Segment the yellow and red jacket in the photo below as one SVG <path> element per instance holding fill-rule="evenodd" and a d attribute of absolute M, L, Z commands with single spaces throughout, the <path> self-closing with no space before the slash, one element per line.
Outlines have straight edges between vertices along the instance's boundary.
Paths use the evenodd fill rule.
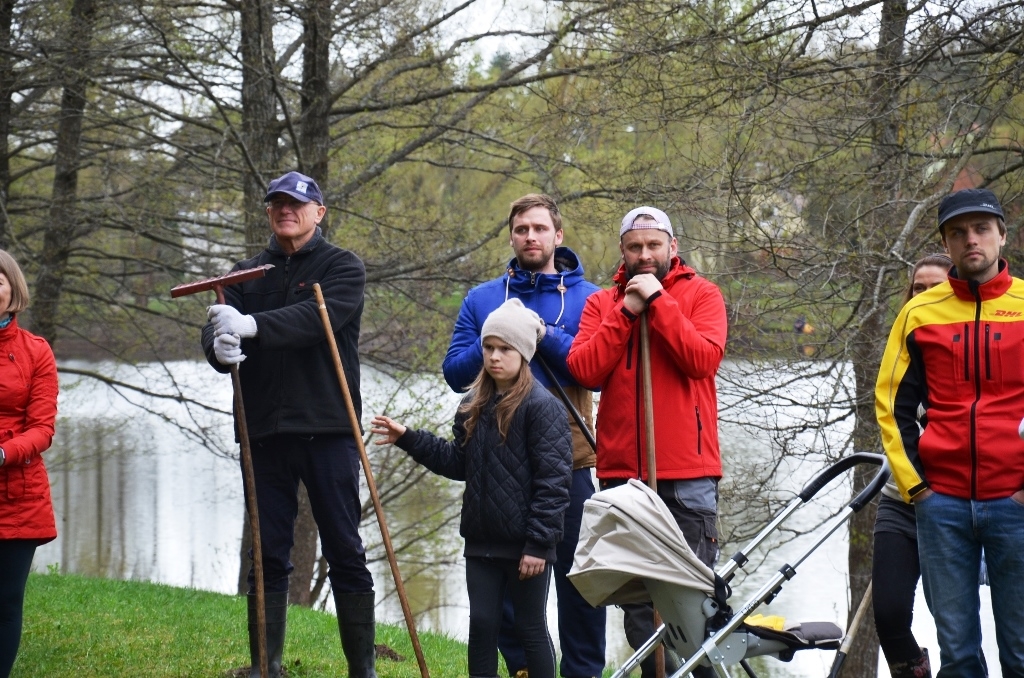
<path fill-rule="evenodd" d="M 651 297 L 647 310 L 653 386 L 652 391 L 657 479 L 674 480 L 722 476 L 718 436 L 716 374 L 724 355 L 727 331 L 727 316 L 723 297 L 717 286 L 674 257 L 670 268 L 662 282 L 664 290 Z M 597 420 L 597 476 L 601 479 L 647 478 L 644 399 L 640 363 L 639 321 L 623 304 L 626 275 L 622 265 L 614 277 L 615 286 L 588 296 L 577 332 L 566 361 L 573 378 L 588 388 L 602 388 Z"/>
<path fill-rule="evenodd" d="M 986 500 L 1005 498 L 1024 487 L 1024 442 L 1017 433 L 1024 411 L 1024 281 L 1010 276 L 1006 262 L 1001 259 L 997 276 L 982 284 L 957 278 L 954 268 L 949 280 L 915 297 L 902 308 L 891 331 L 882 361 L 876 386 L 876 410 L 884 448 L 902 497 L 908 501 L 926 489 L 963 499 Z M 918 425 L 918 404 L 924 406 L 923 433 Z"/>

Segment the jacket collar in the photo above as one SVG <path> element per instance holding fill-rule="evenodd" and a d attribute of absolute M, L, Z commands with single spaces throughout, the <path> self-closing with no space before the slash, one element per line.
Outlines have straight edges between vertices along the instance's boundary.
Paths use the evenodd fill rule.
<path fill-rule="evenodd" d="M 949 282 L 954 292 L 958 298 L 969 301 L 985 301 L 997 298 L 1007 292 L 1012 284 L 1012 278 L 1009 272 L 1008 263 L 1001 257 L 998 264 L 998 272 L 996 276 L 987 282 L 979 284 L 974 281 L 959 278 L 955 267 L 951 268 L 949 274 Z"/>
<path fill-rule="evenodd" d="M 317 247 L 323 241 L 322 228 L 316 225 L 314 233 L 310 240 L 291 256 L 296 256 L 308 253 Z M 288 256 L 280 247 L 274 234 L 271 234 L 267 248 L 270 253 L 279 256 Z"/>
<path fill-rule="evenodd" d="M 583 280 L 583 267 L 577 255 L 570 249 L 566 247 L 557 247 L 554 256 L 557 273 L 533 273 L 520 268 L 517 259 L 513 258 L 509 262 L 504 275 L 502 279 L 509 289 L 521 294 L 539 291 L 556 290 L 561 286 L 567 288 Z"/>
<path fill-rule="evenodd" d="M 0 345 L 5 344 L 18 334 L 18 324 L 16 315 L 12 315 L 10 323 L 5 327 L 0 329 Z"/>
<path fill-rule="evenodd" d="M 665 276 L 661 281 L 663 288 L 667 290 L 672 288 L 673 285 L 680 280 L 685 279 L 691 279 L 696 275 L 696 271 L 685 264 L 685 262 L 677 256 L 672 258 L 669 269 Z M 612 278 L 615 283 L 615 298 L 619 298 L 623 293 L 624 288 L 628 280 L 624 263 L 622 263 Z"/>

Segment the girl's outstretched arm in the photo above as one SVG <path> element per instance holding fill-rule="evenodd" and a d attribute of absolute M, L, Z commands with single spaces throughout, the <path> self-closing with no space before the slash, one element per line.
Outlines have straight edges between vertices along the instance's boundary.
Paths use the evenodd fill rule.
<path fill-rule="evenodd" d="M 378 445 L 393 444 L 406 432 L 407 427 L 399 423 L 384 415 L 377 415 L 371 422 L 371 433 L 384 436 L 385 437 L 374 442 Z"/>

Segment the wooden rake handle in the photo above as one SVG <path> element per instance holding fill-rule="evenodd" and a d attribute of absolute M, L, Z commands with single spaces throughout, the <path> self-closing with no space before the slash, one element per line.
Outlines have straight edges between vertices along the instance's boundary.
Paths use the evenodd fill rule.
<path fill-rule="evenodd" d="M 318 282 L 313 287 L 328 343 L 344 398 L 350 422 L 379 526 L 389 562 L 422 678 L 429 678 L 429 673 L 416 631 L 415 624 L 405 591 L 369 461 L 362 438 L 360 423 L 356 413 L 321 288 Z"/>

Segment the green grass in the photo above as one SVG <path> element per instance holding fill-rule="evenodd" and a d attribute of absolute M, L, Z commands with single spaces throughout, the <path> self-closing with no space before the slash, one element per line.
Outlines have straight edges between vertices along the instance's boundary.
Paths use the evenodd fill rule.
<path fill-rule="evenodd" d="M 223 678 L 233 669 L 249 664 L 246 624 L 246 601 L 241 597 L 147 583 L 87 578 L 72 575 L 32 574 L 28 582 L 22 643 L 11 678 L 166 677 Z M 291 678 L 347 675 L 334 615 L 294 606 L 289 609 L 284 661 Z M 417 632 L 431 677 L 437 678 L 466 676 L 466 644 L 437 634 Z M 408 632 L 402 627 L 377 624 L 376 643 L 386 645 L 405 658 L 402 662 L 378 658 L 376 670 L 380 678 L 415 678 L 421 675 Z"/>

